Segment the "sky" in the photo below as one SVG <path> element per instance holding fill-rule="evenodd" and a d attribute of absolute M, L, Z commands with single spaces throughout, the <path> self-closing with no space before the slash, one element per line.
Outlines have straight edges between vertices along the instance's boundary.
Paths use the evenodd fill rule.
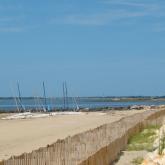
<path fill-rule="evenodd" d="M 62 83 L 66 80 L 68 87 L 68 92 L 70 96 L 136 96 L 140 95 L 147 96 L 160 96 L 165 95 L 165 1 L 163 0 L 67 0 L 0 0 L 0 85 L 0 96 L 13 96 L 17 95 L 16 83 L 19 82 L 21 90 L 22 96 L 42 96 L 42 82 L 45 81 L 47 96 L 62 96 Z"/>

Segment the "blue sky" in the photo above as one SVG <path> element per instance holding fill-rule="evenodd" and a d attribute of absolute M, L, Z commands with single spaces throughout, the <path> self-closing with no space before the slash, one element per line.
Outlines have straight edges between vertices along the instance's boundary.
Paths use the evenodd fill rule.
<path fill-rule="evenodd" d="M 98 96 L 141 95 L 165 95 L 165 1 L 163 0 L 68 0 L 27 0 L 0 0 L 0 69 L 1 85 L 0 96 L 7 96 L 16 95 L 16 81 L 20 82 L 22 94 L 26 96 L 42 95 L 42 82 L 44 79 L 47 89 L 47 95 L 52 96 L 62 96 L 62 82 L 67 80 L 68 86 L 69 94 L 77 96 Z"/>

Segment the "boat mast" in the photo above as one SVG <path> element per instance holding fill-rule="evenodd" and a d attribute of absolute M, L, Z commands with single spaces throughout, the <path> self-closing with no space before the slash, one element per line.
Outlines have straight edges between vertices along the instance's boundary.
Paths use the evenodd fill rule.
<path fill-rule="evenodd" d="M 65 87 L 65 83 L 63 81 L 63 99 L 64 107 L 63 107 L 65 111 L 66 107 L 66 98 Z"/>
<path fill-rule="evenodd" d="M 18 94 L 18 101 L 20 105 L 21 109 L 23 109 L 25 112 L 25 108 L 22 104 L 22 100 L 20 88 L 19 82 L 17 82 L 17 86 Z"/>
<path fill-rule="evenodd" d="M 67 83 L 65 82 L 67 81 L 63 82 L 63 100 L 64 106 L 64 110 L 68 110 L 69 109 L 69 105 L 68 94 Z"/>
<path fill-rule="evenodd" d="M 45 84 L 43 80 L 43 90 L 44 94 L 43 92 L 44 98 L 44 102 L 46 112 L 47 110 L 47 102 L 46 95 Z"/>
<path fill-rule="evenodd" d="M 80 108 L 75 97 L 73 97 L 76 107 L 76 111 L 78 111 Z"/>
<path fill-rule="evenodd" d="M 66 108 L 68 111 L 69 107 L 68 94 L 67 84 L 65 81 L 65 88 L 66 100 Z"/>

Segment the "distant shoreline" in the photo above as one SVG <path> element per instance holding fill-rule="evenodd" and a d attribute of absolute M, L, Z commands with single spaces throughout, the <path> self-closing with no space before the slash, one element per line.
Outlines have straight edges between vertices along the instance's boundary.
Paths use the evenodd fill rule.
<path fill-rule="evenodd" d="M 82 97 L 77 97 L 75 98 L 86 99 L 92 99 L 107 100 L 115 101 L 120 100 L 120 101 L 123 100 L 129 101 L 134 100 L 132 101 L 139 100 L 165 100 L 165 96 L 104 96 L 106 97 L 98 96 L 90 96 L 84 97 L 84 96 Z M 0 100 L 6 99 L 10 99 L 19 98 L 19 97 L 2 97 L 1 95 Z M 21 97 L 23 99 L 33 99 L 37 97 L 35 95 L 34 97 L 32 96 L 28 97 Z M 47 97 L 47 99 L 54 98 L 58 99 L 62 99 L 64 97 Z M 46 99 L 43 97 L 38 97 L 36 98 L 42 99 Z M 67 97 L 70 98 L 74 98 L 74 96 L 70 96 L 72 97 Z"/>

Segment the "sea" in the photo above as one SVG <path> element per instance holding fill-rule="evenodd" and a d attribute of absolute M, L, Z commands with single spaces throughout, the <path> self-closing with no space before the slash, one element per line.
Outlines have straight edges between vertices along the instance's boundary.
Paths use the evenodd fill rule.
<path fill-rule="evenodd" d="M 15 111 L 15 110 L 23 108 L 25 110 L 29 110 L 31 109 L 36 110 L 40 110 L 45 108 L 49 110 L 62 109 L 67 109 L 65 108 L 72 109 L 83 108 L 88 109 L 107 108 L 107 107 L 111 108 L 121 107 L 127 107 L 135 105 L 165 105 L 165 100 L 151 100 L 153 99 L 145 100 L 132 100 L 126 101 L 116 100 L 101 98 L 80 98 L 82 97 L 76 98 L 72 98 L 70 97 L 66 99 L 62 98 L 45 98 L 47 99 L 41 98 L 35 98 L 31 97 L 29 98 L 0 98 L 0 111 Z"/>

